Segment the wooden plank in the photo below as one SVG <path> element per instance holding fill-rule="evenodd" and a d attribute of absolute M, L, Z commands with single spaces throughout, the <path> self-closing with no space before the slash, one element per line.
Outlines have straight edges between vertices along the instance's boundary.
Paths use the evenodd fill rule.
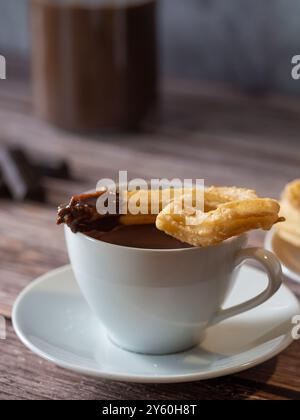
<path fill-rule="evenodd" d="M 252 369 L 252 377 L 240 377 L 236 375 L 219 379 L 185 384 L 131 384 L 100 380 L 78 375 L 74 373 L 57 367 L 39 358 L 24 348 L 14 335 L 10 324 L 8 321 L 8 332 L 7 340 L 0 342 L 1 349 L 0 366 L 1 371 L 0 384 L 0 399 L 50 399 L 61 400 L 68 399 L 99 400 L 103 399 L 118 400 L 132 399 L 137 400 L 142 399 L 173 400 L 216 400 L 223 399 L 236 400 L 240 399 L 255 400 L 286 400 L 300 398 L 300 392 L 275 385 L 270 381 L 270 377 L 280 375 L 282 367 L 276 358 L 273 362 L 263 365 L 263 369 L 257 381 L 256 378 L 261 368 Z M 299 344 L 295 350 L 299 351 Z"/>
<path fill-rule="evenodd" d="M 276 388 L 280 389 L 280 395 L 288 395 L 296 399 L 300 399 L 300 360 L 299 356 L 300 346 L 300 340 L 297 340 L 284 352 L 277 357 L 257 367 L 238 374 L 237 376 L 263 385 L 267 385 L 265 389 L 273 387 L 275 392 Z M 281 390 L 286 389 L 286 394 Z"/>

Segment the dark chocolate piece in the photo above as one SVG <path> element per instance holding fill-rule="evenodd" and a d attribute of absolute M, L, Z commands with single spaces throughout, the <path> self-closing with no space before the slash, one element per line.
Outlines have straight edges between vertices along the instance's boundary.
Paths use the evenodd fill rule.
<path fill-rule="evenodd" d="M 58 160 L 50 159 L 46 161 L 45 159 L 37 161 L 36 159 L 33 163 L 33 164 L 35 168 L 41 176 L 42 176 L 61 179 L 70 179 L 71 177 L 69 164 L 64 160 Z"/>
<path fill-rule="evenodd" d="M 1 170 L 0 172 L 0 198 L 8 198 L 10 195 L 7 187 L 4 181 L 4 180 Z"/>
<path fill-rule="evenodd" d="M 119 215 L 109 215 L 111 214 L 103 215 L 99 214 L 96 207 L 97 199 L 105 192 L 96 192 L 92 193 L 73 196 L 69 204 L 59 206 L 58 211 L 57 224 L 66 224 L 74 233 L 81 232 L 86 232 L 96 230 L 106 232 L 111 230 L 118 225 Z M 118 195 L 116 199 L 118 200 Z"/>
<path fill-rule="evenodd" d="M 12 198 L 17 201 L 22 201 L 26 199 L 41 201 L 44 199 L 45 195 L 44 190 L 40 183 L 40 176 L 31 164 L 25 153 L 21 149 L 15 148 L 2 148 L 0 151 L 0 165 L 4 182 Z"/>

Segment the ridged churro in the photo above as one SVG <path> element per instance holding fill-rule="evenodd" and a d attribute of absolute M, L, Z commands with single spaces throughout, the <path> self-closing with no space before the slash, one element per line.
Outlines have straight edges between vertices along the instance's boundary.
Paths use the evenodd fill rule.
<path fill-rule="evenodd" d="M 282 220 L 279 216 L 280 206 L 276 200 L 255 198 L 253 199 L 234 201 L 219 205 L 216 209 L 206 213 L 193 208 L 181 210 L 181 204 L 175 201 L 169 204 L 158 216 L 156 220 L 156 224 L 157 228 L 181 241 L 194 246 L 200 246 L 204 247 L 217 245 L 225 240 L 235 236 L 240 235 L 254 229 L 260 229 L 269 230 L 276 223 Z"/>

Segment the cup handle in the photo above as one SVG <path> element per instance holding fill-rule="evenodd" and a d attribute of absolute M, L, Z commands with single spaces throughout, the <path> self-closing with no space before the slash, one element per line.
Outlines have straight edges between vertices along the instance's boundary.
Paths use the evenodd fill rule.
<path fill-rule="evenodd" d="M 250 248 L 248 249 L 242 249 L 237 255 L 235 265 L 237 267 L 245 262 L 246 260 L 253 259 L 259 262 L 265 269 L 268 275 L 269 281 L 267 288 L 260 294 L 256 297 L 245 302 L 227 309 L 220 309 L 213 319 L 210 325 L 214 325 L 226 319 L 250 310 L 262 304 L 272 297 L 278 290 L 282 284 L 282 269 L 279 261 L 274 254 L 261 248 Z"/>

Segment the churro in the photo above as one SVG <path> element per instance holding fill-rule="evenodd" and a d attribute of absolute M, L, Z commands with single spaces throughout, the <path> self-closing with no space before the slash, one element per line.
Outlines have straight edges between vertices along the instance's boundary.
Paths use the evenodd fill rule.
<path fill-rule="evenodd" d="M 156 220 L 156 227 L 179 240 L 194 246 L 200 246 L 204 247 L 217 245 L 222 242 L 230 238 L 247 232 L 254 229 L 258 229 L 269 230 L 276 223 L 283 220 L 279 217 L 280 205 L 276 200 L 259 198 L 249 199 L 229 202 L 219 205 L 216 209 L 206 213 L 193 208 L 181 210 L 181 203 L 175 201 L 169 204 L 158 216 Z"/>
<path fill-rule="evenodd" d="M 277 231 L 279 236 L 286 241 L 291 244 L 295 246 L 300 247 L 300 180 L 296 180 L 288 184 L 287 184 L 282 195 L 281 206 L 281 215 L 287 220 L 283 223 L 277 226 Z"/>

